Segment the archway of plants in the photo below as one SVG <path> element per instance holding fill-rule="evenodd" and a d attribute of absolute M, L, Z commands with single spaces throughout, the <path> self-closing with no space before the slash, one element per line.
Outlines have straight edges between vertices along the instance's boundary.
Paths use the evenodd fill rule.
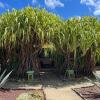
<path fill-rule="evenodd" d="M 73 18 L 66 20 L 65 20 L 54 14 L 48 12 L 44 9 L 40 9 L 36 8 L 27 7 L 21 10 L 15 10 L 14 8 L 12 12 L 7 12 L 5 13 L 0 16 L 0 61 L 2 69 L 8 68 L 9 70 L 13 68 L 16 72 L 15 75 L 24 74 L 27 70 L 31 70 L 33 69 L 37 71 L 39 71 L 39 55 L 42 49 L 45 45 L 52 44 L 48 49 L 49 52 L 51 52 L 52 58 L 55 62 L 55 67 L 56 65 L 58 72 L 64 72 L 67 68 L 72 69 L 70 68 L 76 69 L 74 70 L 81 69 L 86 75 L 86 73 L 90 73 L 95 67 L 95 63 L 97 60 L 100 61 L 100 31 L 99 26 L 100 28 L 100 23 L 98 19 L 93 17 L 86 16 L 81 18 Z"/>

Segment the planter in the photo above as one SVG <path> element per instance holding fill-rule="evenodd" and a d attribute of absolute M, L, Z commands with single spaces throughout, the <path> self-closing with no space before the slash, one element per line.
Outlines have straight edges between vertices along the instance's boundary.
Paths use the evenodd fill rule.
<path fill-rule="evenodd" d="M 68 78 L 74 78 L 75 76 L 74 70 L 66 70 L 66 75 L 67 73 Z"/>
<path fill-rule="evenodd" d="M 34 71 L 27 71 L 28 77 L 28 81 L 33 81 L 34 79 Z"/>

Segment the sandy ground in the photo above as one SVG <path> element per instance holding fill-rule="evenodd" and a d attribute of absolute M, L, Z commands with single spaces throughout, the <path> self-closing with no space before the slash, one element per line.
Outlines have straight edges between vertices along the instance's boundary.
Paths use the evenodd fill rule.
<path fill-rule="evenodd" d="M 70 89 L 66 89 L 64 88 L 60 89 L 50 88 L 45 88 L 44 91 L 46 94 L 46 99 L 49 100 L 83 100 L 81 98 Z"/>
<path fill-rule="evenodd" d="M 28 88 L 26 89 L 30 88 L 35 89 L 39 89 L 43 88 L 44 90 L 44 92 L 46 96 L 46 100 L 82 100 L 82 98 L 77 95 L 72 89 L 72 88 L 76 88 L 88 86 L 92 85 L 94 85 L 88 82 L 89 81 L 85 81 L 85 82 L 79 79 L 80 80 L 73 79 L 75 80 L 70 81 L 72 80 L 68 81 L 70 80 L 64 81 L 60 80 L 56 75 L 50 74 L 48 75 L 41 75 L 41 80 L 35 81 L 31 83 L 25 82 L 7 82 L 4 87 L 7 88 Z"/>
<path fill-rule="evenodd" d="M 78 88 L 87 86 L 94 85 L 90 83 L 80 83 L 82 84 L 78 84 L 69 86 L 65 86 L 61 88 L 57 88 L 45 87 L 44 90 L 46 94 L 47 100 L 84 100 L 76 94 L 72 89 L 73 88 Z"/>
<path fill-rule="evenodd" d="M 84 82 L 84 80 L 78 79 L 71 80 L 63 81 L 56 76 L 57 75 L 51 74 L 50 75 L 46 75 L 42 76 L 42 86 L 46 95 L 46 99 L 49 100 L 84 100 L 82 98 L 75 93 L 72 89 L 73 88 L 78 88 L 87 86 L 94 85 L 92 84 L 87 81 Z"/>
<path fill-rule="evenodd" d="M 93 85 L 93 84 L 87 82 L 83 83 L 78 83 L 80 84 L 76 83 L 75 84 L 74 86 L 73 83 L 74 82 L 70 82 L 71 85 L 69 85 L 69 83 L 64 82 L 63 84 L 64 86 L 56 86 L 56 83 L 55 86 L 52 86 L 52 84 L 47 86 L 47 82 L 45 86 L 44 86 L 41 84 L 33 85 L 30 83 L 24 83 L 26 84 L 20 83 L 15 83 L 9 82 L 5 85 L 5 89 L 6 87 L 15 88 L 22 88 L 31 89 L 29 88 L 34 89 L 39 89 L 43 88 L 44 90 L 44 92 L 46 96 L 46 100 L 84 100 L 76 94 L 72 89 L 72 88 L 76 88 L 88 86 Z M 61 85 L 61 83 L 59 84 Z"/>

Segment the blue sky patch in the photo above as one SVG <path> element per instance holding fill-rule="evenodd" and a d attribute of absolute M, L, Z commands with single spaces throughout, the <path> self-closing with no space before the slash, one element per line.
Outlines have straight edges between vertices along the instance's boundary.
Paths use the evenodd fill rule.
<path fill-rule="evenodd" d="M 44 8 L 50 12 L 52 12 L 62 17 L 63 18 L 67 19 L 68 18 L 80 16 L 94 16 L 99 17 L 100 15 L 100 0 L 0 0 L 0 14 L 1 14 L 8 10 L 8 8 L 10 12 L 13 8 L 17 9 L 21 9 L 28 6 L 32 6 L 33 8 L 36 7 Z"/>

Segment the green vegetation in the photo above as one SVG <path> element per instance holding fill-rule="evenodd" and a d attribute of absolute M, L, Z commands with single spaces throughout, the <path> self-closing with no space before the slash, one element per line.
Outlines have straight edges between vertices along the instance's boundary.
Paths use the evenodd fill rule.
<path fill-rule="evenodd" d="M 26 93 L 22 93 L 15 99 L 18 100 L 41 100 L 41 96 L 39 96 L 39 94 Z"/>
<path fill-rule="evenodd" d="M 5 71 L 1 74 L 0 79 L 0 88 L 2 88 L 5 84 L 7 81 L 13 70 L 11 71 L 6 75 L 5 76 L 6 70 L 3 70 Z"/>
<path fill-rule="evenodd" d="M 12 69 L 8 66 L 14 67 L 18 75 L 23 73 L 30 67 L 36 70 L 38 70 L 39 66 L 39 55 L 41 51 L 42 48 L 46 48 L 47 45 L 46 53 L 48 51 L 54 60 L 58 70 L 64 72 L 67 68 L 72 69 L 72 68 L 76 70 L 78 69 L 82 69 L 86 74 L 92 71 L 95 67 L 95 65 L 96 61 L 100 61 L 100 23 L 98 19 L 93 17 L 86 16 L 81 18 L 73 18 L 66 20 L 65 20 L 61 18 L 60 17 L 48 12 L 44 9 L 40 9 L 36 8 L 34 9 L 30 7 L 28 7 L 21 10 L 15 10 L 14 8 L 12 12 L 7 12 L 1 15 L 0 18 L 0 62 L 3 67 L 7 67 L 7 65 L 9 69 Z M 71 55 L 73 59 L 69 59 L 71 58 Z"/>

